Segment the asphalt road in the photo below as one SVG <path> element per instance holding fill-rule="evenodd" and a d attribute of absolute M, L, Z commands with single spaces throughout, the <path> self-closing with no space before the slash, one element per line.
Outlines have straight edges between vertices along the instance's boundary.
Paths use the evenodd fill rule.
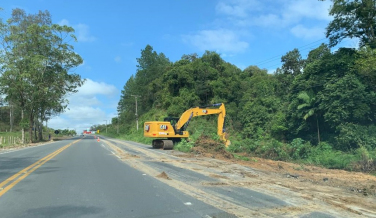
<path fill-rule="evenodd" d="M 151 176 L 145 174 L 123 163 L 108 150 L 95 141 L 92 135 L 65 140 L 44 145 L 20 150 L 0 152 L 0 217 L 114 217 L 162 217 L 166 218 L 173 217 L 186 218 L 201 217 L 234 217 L 218 209 L 193 198 L 163 183 Z"/>

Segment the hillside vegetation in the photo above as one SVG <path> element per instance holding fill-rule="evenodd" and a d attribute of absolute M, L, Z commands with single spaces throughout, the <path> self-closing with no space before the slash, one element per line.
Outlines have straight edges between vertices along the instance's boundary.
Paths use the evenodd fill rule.
<path fill-rule="evenodd" d="M 147 141 L 142 136 L 142 129 L 136 132 L 135 121 L 137 114 L 142 127 L 143 121 L 162 120 L 164 116 L 179 116 L 186 110 L 195 106 L 201 106 L 217 103 L 225 103 L 227 112 L 226 128 L 232 143 L 228 150 L 234 153 L 238 153 L 237 157 L 256 156 L 278 160 L 302 162 L 333 168 L 371 172 L 376 170 L 376 69 L 374 64 L 376 60 L 376 4 L 376 0 L 348 1 L 332 0 L 333 4 L 328 14 L 334 17 L 328 25 L 326 35 L 329 40 L 329 45 L 323 44 L 311 50 L 306 57 L 302 57 L 298 49 L 293 49 L 281 57 L 282 66 L 272 74 L 256 66 L 249 66 L 243 70 L 223 60 L 217 52 L 207 51 L 201 56 L 194 54 L 184 54 L 177 62 L 172 62 L 162 53 L 158 53 L 149 45 L 142 49 L 135 74 L 125 83 L 118 106 L 119 117 L 113 118 L 112 127 L 109 131 L 134 140 Z M 182 141 L 177 147 L 179 150 L 188 151 L 201 139 L 210 137 L 216 141 L 215 117 L 198 117 L 191 122 L 188 129 L 192 136 L 189 142 Z M 359 38 L 359 48 L 345 48 L 331 49 L 345 38 Z M 138 103 L 138 113 L 135 107 L 136 95 Z"/>
<path fill-rule="evenodd" d="M 291 160 L 320 165 L 332 168 L 369 171 L 374 170 L 375 164 L 376 131 L 375 122 L 376 96 L 373 76 L 363 69 L 364 63 L 374 56 L 374 50 L 367 47 L 356 49 L 342 48 L 332 53 L 327 45 L 323 44 L 310 52 L 307 58 L 303 59 L 296 48 L 282 57 L 282 67 L 273 74 L 268 74 L 266 70 L 252 65 L 243 70 L 223 60 L 218 53 L 207 51 L 200 58 L 195 54 L 182 56 L 181 60 L 171 63 L 163 53 L 157 53 L 149 44 L 141 52 L 137 73 L 126 82 L 119 104 L 119 127 L 117 118 L 113 118 L 112 127 L 108 131 L 115 134 L 119 128 L 119 134 L 129 139 L 150 143 L 150 139 L 143 138 L 143 121 L 162 120 L 166 116 L 178 116 L 191 107 L 221 102 L 225 103 L 227 112 L 226 127 L 232 144 L 228 149 L 233 152 L 279 160 Z M 207 135 L 216 139 L 216 117 L 194 117 L 188 129 L 192 135 L 190 143 L 182 142 L 186 146 L 193 146 L 196 139 L 202 135 Z M 141 130 L 136 131 L 135 114 L 135 99 L 133 95 L 138 95 L 138 112 Z"/>

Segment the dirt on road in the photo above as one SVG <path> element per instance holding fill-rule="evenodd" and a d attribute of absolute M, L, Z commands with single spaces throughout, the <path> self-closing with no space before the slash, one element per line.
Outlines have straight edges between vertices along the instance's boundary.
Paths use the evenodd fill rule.
<path fill-rule="evenodd" d="M 175 151 L 166 151 L 155 149 L 151 149 L 140 144 L 115 140 L 105 141 L 125 163 L 177 189 L 206 203 L 239 217 L 376 217 L 376 177 L 362 173 L 328 169 L 312 166 L 255 158 L 245 161 L 234 158 L 232 154 L 222 150 L 211 147 L 198 147 L 191 153 L 183 153 Z"/>

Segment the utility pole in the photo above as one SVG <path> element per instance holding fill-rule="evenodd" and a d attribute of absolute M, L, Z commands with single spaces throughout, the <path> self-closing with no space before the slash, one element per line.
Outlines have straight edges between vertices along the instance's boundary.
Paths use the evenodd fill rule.
<path fill-rule="evenodd" d="M 137 105 L 137 97 L 142 97 L 138 95 L 130 95 L 134 97 L 135 97 L 136 109 L 136 114 L 135 112 L 136 118 L 136 126 L 138 132 L 138 120 Z"/>
<path fill-rule="evenodd" d="M 106 122 L 106 135 L 107 133 L 107 120 L 103 120 Z"/>

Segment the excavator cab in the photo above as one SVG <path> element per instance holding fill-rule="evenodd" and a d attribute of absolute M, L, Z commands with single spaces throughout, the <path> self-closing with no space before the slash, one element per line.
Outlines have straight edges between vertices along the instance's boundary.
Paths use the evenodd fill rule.
<path fill-rule="evenodd" d="M 172 117 L 166 117 L 165 116 L 164 121 L 170 122 L 172 126 L 176 126 L 175 125 L 178 121 L 180 118 Z"/>
<path fill-rule="evenodd" d="M 187 126 L 188 125 L 184 125 L 182 128 L 181 127 L 179 131 L 176 130 L 176 127 L 175 127 L 178 122 L 180 118 L 176 117 L 165 117 L 164 120 L 166 122 L 170 122 L 171 126 L 174 128 L 175 134 L 183 135 L 183 131 L 185 131 Z"/>

